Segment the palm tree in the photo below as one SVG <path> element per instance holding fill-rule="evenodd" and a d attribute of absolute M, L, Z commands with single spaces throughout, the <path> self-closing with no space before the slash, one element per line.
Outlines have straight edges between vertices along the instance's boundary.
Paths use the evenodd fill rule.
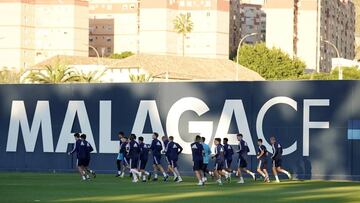
<path fill-rule="evenodd" d="M 135 83 L 139 83 L 152 82 L 153 80 L 153 79 L 151 74 L 147 76 L 145 75 L 147 74 L 132 74 L 128 76 L 130 77 L 129 78 L 131 82 Z"/>
<path fill-rule="evenodd" d="M 21 82 L 21 77 L 23 73 L 23 70 L 18 70 L 14 68 L 9 68 L 5 67 L 1 69 L 0 70 L 0 83 L 3 83 L 16 84 Z"/>
<path fill-rule="evenodd" d="M 180 34 L 182 35 L 182 54 L 184 57 L 185 53 L 185 38 L 188 33 L 192 32 L 194 24 L 193 23 L 191 20 L 191 18 L 190 14 L 186 13 L 188 14 L 181 14 L 177 16 L 173 22 L 175 31 Z"/>
<path fill-rule="evenodd" d="M 81 71 L 76 74 L 79 78 L 79 82 L 86 83 L 97 83 L 101 82 L 101 78 L 105 75 L 106 70 L 102 71 L 94 70 L 96 71 L 93 71 L 85 73 Z"/>
<path fill-rule="evenodd" d="M 32 71 L 30 73 L 26 78 L 27 79 L 31 82 L 36 83 L 53 84 L 62 83 L 66 83 L 79 82 L 80 78 L 73 69 L 63 64 L 57 63 L 54 65 L 46 65 L 44 70 Z"/>

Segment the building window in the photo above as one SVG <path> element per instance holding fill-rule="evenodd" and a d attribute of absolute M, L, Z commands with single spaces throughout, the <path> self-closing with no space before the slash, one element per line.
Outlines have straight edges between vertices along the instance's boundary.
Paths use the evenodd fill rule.
<path fill-rule="evenodd" d="M 107 39 L 108 42 L 111 42 L 111 38 L 109 36 Z"/>
<path fill-rule="evenodd" d="M 89 38 L 89 41 L 92 42 L 93 42 L 93 38 Z"/>
<path fill-rule="evenodd" d="M 111 47 L 107 47 L 107 52 L 110 53 L 111 53 L 112 50 Z"/>

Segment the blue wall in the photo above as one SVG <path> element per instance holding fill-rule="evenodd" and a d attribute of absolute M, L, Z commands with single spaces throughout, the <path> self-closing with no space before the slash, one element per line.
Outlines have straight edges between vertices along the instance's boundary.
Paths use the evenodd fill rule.
<path fill-rule="evenodd" d="M 39 171 L 70 171 L 74 169 L 74 158 L 66 154 L 59 143 L 62 128 L 68 142 L 72 142 L 72 135 L 66 131 L 64 121 L 71 124 L 72 132 L 82 131 L 90 135 L 84 128 L 88 119 L 97 153 L 92 154 L 91 166 L 96 170 L 106 172 L 115 171 L 117 143 L 107 144 L 109 139 L 100 146 L 99 129 L 102 122 L 103 139 L 106 139 L 106 129 L 111 130 L 111 140 L 117 141 L 117 131 L 123 131 L 128 134 L 132 132 L 137 115 L 140 104 L 157 104 L 152 122 L 147 116 L 143 133 L 152 133 L 154 125 L 162 128 L 165 134 L 170 130 L 177 131 L 176 126 L 167 126 L 168 113 L 172 107 L 174 115 L 188 104 L 188 110 L 181 114 L 178 120 L 170 119 L 168 123 L 179 124 L 178 129 L 180 136 L 175 136 L 176 141 L 182 140 L 188 147 L 196 133 L 189 133 L 189 121 L 201 121 L 211 126 L 201 129 L 211 142 L 215 136 L 234 139 L 234 135 L 222 134 L 219 129 L 226 129 L 228 134 L 245 133 L 255 146 L 259 135 L 259 128 L 263 130 L 264 137 L 268 140 L 270 136 L 275 136 L 285 149 L 293 146 L 294 151 L 284 157 L 284 167 L 289 169 L 301 178 L 342 179 L 360 179 L 360 81 L 283 81 L 279 82 L 223 82 L 177 83 L 121 84 L 57 85 L 0 85 L 0 170 Z M 180 167 L 183 172 L 191 173 L 191 155 L 183 154 L 180 158 Z M 259 110 L 272 102 L 276 103 L 267 110 L 263 120 L 263 125 L 259 127 L 258 122 Z M 309 130 L 308 153 L 304 139 L 305 131 L 304 126 L 315 127 Z M 249 155 L 250 169 L 255 169 L 257 164 L 255 156 Z M 71 119 L 71 112 L 81 111 L 82 106 L 87 110 L 76 114 L 75 118 Z M 40 120 L 33 122 L 36 108 Z M 29 139 L 30 135 L 26 128 L 31 129 L 31 136 L 37 136 L 36 140 Z M 311 122 L 323 122 L 307 125 L 306 114 Z M 160 123 L 155 124 L 157 111 L 159 113 Z M 200 112 L 191 111 L 193 107 L 198 107 Z M 72 147 L 71 143 L 65 147 L 68 152 Z M 107 111 L 111 100 L 111 115 Z M 40 124 L 39 133 L 34 123 Z M 198 122 L 191 127 L 199 129 Z M 21 109 L 26 109 L 26 119 Z M 231 122 L 227 131 L 226 121 Z M 306 111 L 306 104 L 312 105 Z M 177 110 L 173 106 L 178 101 Z M 103 115 L 103 120 L 100 119 L 101 110 Z M 19 131 L 10 130 L 10 126 Z M 223 123 L 219 125 L 221 116 Z M 32 140 L 35 144 L 32 150 Z M 46 139 L 45 148 L 43 138 Z"/>

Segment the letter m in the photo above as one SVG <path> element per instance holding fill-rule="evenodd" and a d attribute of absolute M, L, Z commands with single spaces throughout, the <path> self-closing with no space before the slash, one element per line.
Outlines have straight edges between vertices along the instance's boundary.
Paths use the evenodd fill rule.
<path fill-rule="evenodd" d="M 21 128 L 26 152 L 34 152 L 39 131 L 41 126 L 42 131 L 43 151 L 46 152 L 54 152 L 51 121 L 49 104 L 48 101 L 38 101 L 36 107 L 34 114 L 32 124 L 30 129 L 28 119 L 26 112 L 24 101 L 13 101 L 12 103 L 10 120 L 8 136 L 6 152 L 16 152 L 19 134 L 19 128 Z"/>

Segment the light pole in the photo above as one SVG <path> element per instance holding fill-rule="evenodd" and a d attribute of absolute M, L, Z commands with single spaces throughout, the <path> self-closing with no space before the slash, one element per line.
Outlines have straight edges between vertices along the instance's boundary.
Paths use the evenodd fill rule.
<path fill-rule="evenodd" d="M 325 43 L 328 44 L 334 48 L 336 52 L 338 60 L 341 56 L 340 55 L 340 53 L 337 47 L 331 42 L 327 40 L 321 40 Z M 341 80 L 343 79 L 343 70 L 339 65 L 338 69 L 339 67 L 339 74 L 338 79 Z"/>
<path fill-rule="evenodd" d="M 239 76 L 239 65 L 240 67 L 239 60 L 239 52 L 242 44 L 244 40 L 248 38 L 249 37 L 257 35 L 259 35 L 259 33 L 251 33 L 246 35 L 242 38 L 241 39 L 238 45 L 237 52 L 237 56 L 236 54 L 237 58 L 236 71 L 236 80 L 240 79 L 238 78 Z"/>
<path fill-rule="evenodd" d="M 95 47 L 89 44 L 88 46 L 95 51 L 95 52 L 97 56 L 97 63 L 99 66 L 100 62 L 100 57 L 99 53 Z"/>

